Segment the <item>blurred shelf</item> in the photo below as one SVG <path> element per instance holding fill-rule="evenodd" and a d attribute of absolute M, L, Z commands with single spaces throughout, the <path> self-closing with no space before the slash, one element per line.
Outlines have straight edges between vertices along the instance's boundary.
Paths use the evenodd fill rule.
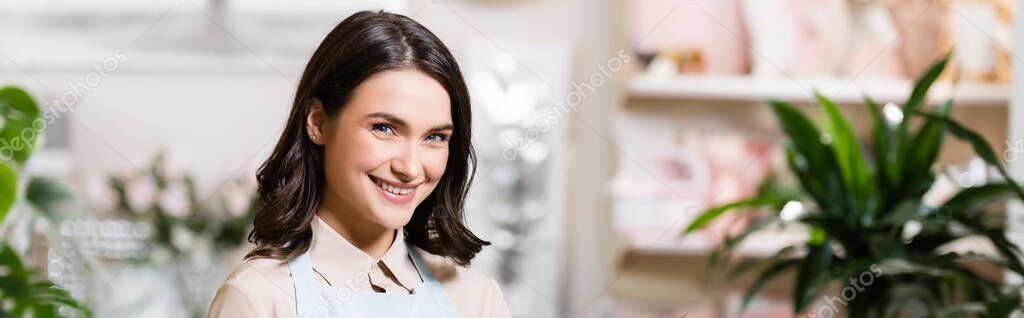
<path fill-rule="evenodd" d="M 659 240 L 654 238 L 630 238 L 629 252 L 642 255 L 665 256 L 704 256 L 709 254 L 718 246 L 720 240 L 709 232 L 703 231 L 680 237 L 667 237 Z M 788 246 L 801 244 L 807 241 L 808 237 L 806 231 L 785 230 L 787 231 L 767 231 L 751 234 L 736 250 L 737 255 L 756 258 L 765 258 L 773 256 L 780 250 Z"/>
<path fill-rule="evenodd" d="M 652 238 L 629 238 L 629 251 L 640 255 L 661 256 L 706 256 L 719 246 L 719 240 L 709 232 L 703 231 L 680 237 L 663 238 L 659 240 Z M 805 243 L 808 238 L 806 231 L 785 230 L 781 231 L 764 231 L 752 234 L 740 245 L 736 252 L 739 256 L 755 258 L 766 258 L 774 256 L 778 251 L 786 247 Z M 998 250 L 984 236 L 970 235 L 954 241 L 937 249 L 939 254 L 951 252 L 961 253 L 961 254 L 970 252 L 991 257 L 1000 257 Z M 803 252 L 798 251 L 798 255 Z"/>
<path fill-rule="evenodd" d="M 748 102 L 762 102 L 769 99 L 774 99 L 797 103 L 809 102 L 812 98 L 811 90 L 817 90 L 840 104 L 863 104 L 865 94 L 869 96 L 882 105 L 887 102 L 903 103 L 913 89 L 912 81 L 897 79 L 862 79 L 854 81 L 838 78 L 817 78 L 795 79 L 784 77 L 724 76 L 716 75 L 682 75 L 669 78 L 649 76 L 641 74 L 629 79 L 629 97 L 639 98 L 701 101 Z M 934 85 L 930 91 L 928 103 L 937 103 L 945 100 L 955 93 L 954 105 L 967 106 L 983 106 L 1006 107 L 1009 101 L 1011 86 L 1007 84 L 1000 84 L 973 82 L 962 82 L 954 89 L 949 83 L 939 82 Z"/>

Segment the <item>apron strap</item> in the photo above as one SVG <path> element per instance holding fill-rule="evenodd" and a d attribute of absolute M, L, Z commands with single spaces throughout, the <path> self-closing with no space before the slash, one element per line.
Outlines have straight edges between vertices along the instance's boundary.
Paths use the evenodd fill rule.
<path fill-rule="evenodd" d="M 318 296 L 315 292 L 317 288 L 308 251 L 290 261 L 288 265 L 290 270 L 294 286 L 296 310 L 298 317 L 302 317 L 306 314 L 310 314 L 315 305 L 316 300 L 318 300 Z"/>
<path fill-rule="evenodd" d="M 421 279 L 424 283 L 429 282 L 437 282 L 437 280 L 429 269 L 425 262 L 422 258 L 415 245 L 411 241 L 406 241 L 408 251 L 413 262 L 414 266 L 419 274 Z"/>
<path fill-rule="evenodd" d="M 413 262 L 423 282 L 420 286 L 415 289 L 415 293 L 424 293 L 428 296 L 438 312 L 443 317 L 460 317 L 452 301 L 444 290 L 443 287 L 430 270 L 421 256 L 415 245 L 410 241 L 406 241 L 408 251 Z"/>

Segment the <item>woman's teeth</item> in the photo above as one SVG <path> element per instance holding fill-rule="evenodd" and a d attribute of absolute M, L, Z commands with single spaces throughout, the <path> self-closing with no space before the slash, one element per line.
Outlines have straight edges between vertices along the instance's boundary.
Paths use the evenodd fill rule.
<path fill-rule="evenodd" d="M 398 195 L 405 195 L 411 192 L 414 188 L 402 188 L 396 187 L 378 180 L 377 185 L 386 191 L 393 194 Z"/>

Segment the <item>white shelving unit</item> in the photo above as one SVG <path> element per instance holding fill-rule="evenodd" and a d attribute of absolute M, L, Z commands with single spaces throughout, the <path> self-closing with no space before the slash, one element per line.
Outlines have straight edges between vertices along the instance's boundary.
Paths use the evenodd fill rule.
<path fill-rule="evenodd" d="M 630 241 L 630 251 L 637 254 L 656 256 L 707 256 L 720 244 L 720 239 L 707 232 L 697 232 L 681 237 L 665 237 L 660 240 L 652 238 L 648 239 L 634 239 Z M 787 231 L 769 231 L 753 233 L 737 248 L 736 253 L 741 256 L 756 258 L 769 258 L 785 247 L 805 243 L 808 238 L 806 231 L 785 230 Z"/>
<path fill-rule="evenodd" d="M 700 232 L 681 237 L 665 238 L 660 240 L 652 239 L 634 239 L 630 241 L 630 251 L 637 254 L 655 256 L 707 256 L 720 245 L 719 240 L 709 233 Z M 804 244 L 809 239 L 807 231 L 793 230 L 784 230 L 780 231 L 764 231 L 751 234 L 735 251 L 737 255 L 752 258 L 769 258 L 785 247 Z M 983 236 L 974 235 L 965 237 L 950 243 L 941 249 L 941 253 L 955 252 L 962 253 L 970 252 L 992 257 L 999 257 L 999 251 Z"/>
<path fill-rule="evenodd" d="M 628 80 L 627 95 L 631 98 L 668 100 L 683 105 L 705 102 L 718 102 L 758 104 L 773 99 L 796 103 L 806 103 L 814 98 L 812 91 L 817 90 L 840 104 L 862 104 L 866 94 L 878 103 L 894 102 L 901 103 L 909 96 L 913 88 L 911 79 L 868 79 L 854 80 L 839 78 L 807 78 L 799 79 L 762 77 L 739 75 L 730 76 L 714 75 L 679 75 L 670 77 L 636 74 Z M 1008 107 L 1012 89 L 1012 85 L 969 82 L 963 82 L 954 86 L 947 82 L 938 82 L 931 88 L 928 99 L 928 103 L 939 103 L 953 96 L 957 107 Z M 642 255 L 671 256 L 694 256 L 709 255 L 719 241 L 706 233 L 695 233 L 684 237 L 675 236 L 658 239 L 629 238 L 628 251 Z M 736 252 L 742 256 L 757 257 L 769 257 L 783 247 L 807 241 L 806 233 L 799 231 L 778 231 L 753 234 Z"/>
<path fill-rule="evenodd" d="M 871 96 L 878 103 L 905 101 L 912 90 L 912 81 L 900 79 L 866 79 L 854 80 L 835 78 L 812 78 L 800 79 L 747 76 L 682 75 L 671 77 L 662 77 L 640 74 L 629 79 L 628 88 L 630 97 L 697 101 L 750 102 L 760 102 L 770 99 L 774 99 L 791 102 L 806 102 L 813 99 L 812 91 L 816 90 L 840 104 L 856 104 L 863 103 L 865 95 Z M 962 82 L 955 86 L 948 83 L 941 82 L 935 84 L 929 93 L 929 103 L 942 102 L 952 96 L 958 106 L 984 106 L 1007 107 L 1012 87 L 1006 84 L 972 83 Z"/>
<path fill-rule="evenodd" d="M 862 105 L 866 95 L 880 104 L 892 102 L 902 105 L 913 90 L 913 79 L 867 79 L 851 80 L 847 78 L 775 78 L 740 75 L 679 75 L 666 77 L 636 74 L 628 78 L 624 93 L 625 112 L 636 112 L 649 119 L 656 118 L 662 112 L 679 112 L 665 115 L 673 118 L 706 116 L 712 119 L 733 116 L 748 116 L 748 107 L 762 105 L 768 100 L 779 100 L 806 106 L 815 99 L 812 92 L 817 91 L 841 105 Z M 716 297 L 676 290 L 674 286 L 689 286 L 693 289 L 711 288 L 704 270 L 699 264 L 720 246 L 722 240 L 709 232 L 699 232 L 683 236 L 676 229 L 662 237 L 634 237 L 625 233 L 643 233 L 641 229 L 625 227 L 617 229 L 625 242 L 621 258 L 642 264 L 629 269 L 624 265 L 618 268 L 624 272 L 618 298 L 623 306 L 630 306 L 641 313 L 663 313 L 660 306 L 675 308 L 689 302 L 710 305 L 724 311 L 729 305 L 715 302 Z M 1018 123 L 1023 121 L 1019 104 L 1011 110 L 1011 95 L 1019 95 L 1013 103 L 1020 104 L 1020 93 L 1015 91 L 1012 85 L 972 82 L 952 83 L 941 81 L 931 87 L 927 100 L 928 105 L 935 105 L 953 97 L 955 106 L 976 120 L 965 124 L 983 128 L 980 132 L 993 143 L 1002 143 L 1007 136 L 1012 140 L 1022 139 Z M 802 246 L 810 238 L 806 229 L 788 228 L 784 230 L 771 230 L 754 233 L 736 248 L 736 256 L 747 259 L 768 259 L 787 246 Z M 943 252 L 975 253 L 998 257 L 999 253 L 984 237 L 966 237 L 944 247 Z M 992 115 L 1004 113 L 1015 114 L 1009 127 L 988 123 L 1003 117 Z M 661 291 L 663 296 L 655 295 L 635 286 L 644 286 Z M 1024 232 L 1014 232 L 1009 236 L 1024 243 Z M 626 222 L 627 225 L 654 226 L 643 222 Z M 724 104 L 737 107 L 704 107 L 710 104 Z M 655 299 L 645 303 L 629 303 L 636 299 Z M 1017 162 L 1017 173 L 1024 169 L 1024 165 Z M 1017 129 L 1017 134 L 1002 131 L 1007 129 Z M 683 266 L 667 266 L 653 265 L 664 263 Z M 773 295 L 778 296 L 785 292 L 775 290 Z M 1007 282 L 1020 282 L 1015 276 Z M 798 247 L 796 254 L 806 253 Z M 659 121 L 650 124 L 665 124 Z M 741 292 L 741 288 L 730 292 Z M 636 212 L 638 219 L 642 213 Z"/>

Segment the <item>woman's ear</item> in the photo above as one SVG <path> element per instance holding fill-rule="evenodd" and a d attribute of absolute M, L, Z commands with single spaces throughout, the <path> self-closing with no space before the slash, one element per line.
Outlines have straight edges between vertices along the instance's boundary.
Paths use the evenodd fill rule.
<path fill-rule="evenodd" d="M 326 131 L 325 125 L 326 121 L 326 114 L 322 102 L 317 98 L 313 98 L 308 112 L 306 118 L 308 137 L 312 140 L 314 144 L 321 145 L 325 143 L 324 131 Z"/>

